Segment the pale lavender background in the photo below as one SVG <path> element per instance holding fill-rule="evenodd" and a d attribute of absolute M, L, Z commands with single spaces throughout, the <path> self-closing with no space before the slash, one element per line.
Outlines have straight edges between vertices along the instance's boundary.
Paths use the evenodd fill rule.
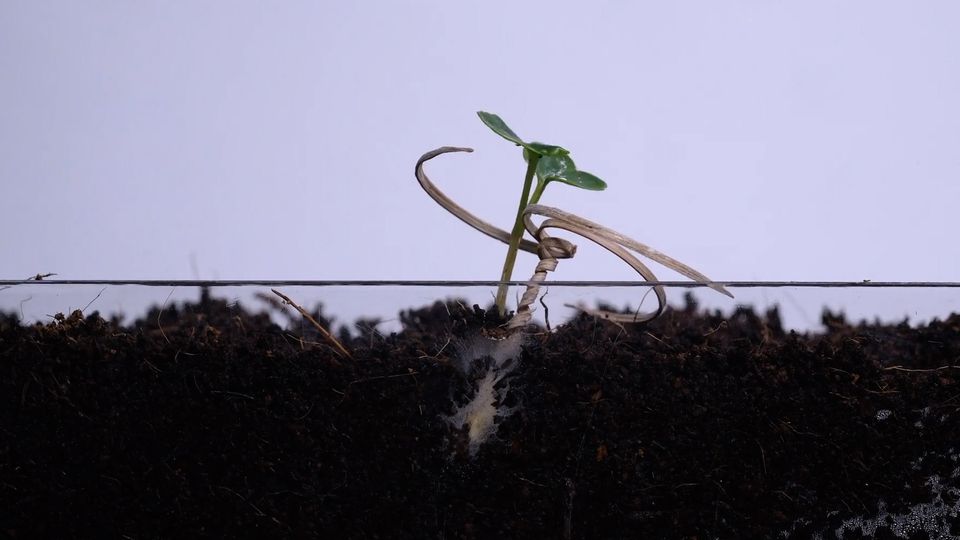
<path fill-rule="evenodd" d="M 718 280 L 959 280 L 956 206 L 960 200 L 960 4 L 953 2 L 346 2 L 6 2 L 0 3 L 0 278 L 17 279 L 41 272 L 57 272 L 60 278 L 497 279 L 505 247 L 470 230 L 431 202 L 413 180 L 413 163 L 425 151 L 446 144 L 475 146 L 475 154 L 447 157 L 428 168 L 440 185 L 478 214 L 507 227 L 515 210 L 523 168 L 518 150 L 490 133 L 473 114 L 480 108 L 500 113 L 520 135 L 569 147 L 580 166 L 608 180 L 606 194 L 551 186 L 542 201 L 595 219 L 681 259 Z M 634 279 L 628 268 L 600 250 L 581 242 L 577 260 L 562 262 L 555 279 Z M 525 255 L 515 277 L 525 279 L 535 261 Z M 679 277 L 661 268 L 664 280 Z"/>

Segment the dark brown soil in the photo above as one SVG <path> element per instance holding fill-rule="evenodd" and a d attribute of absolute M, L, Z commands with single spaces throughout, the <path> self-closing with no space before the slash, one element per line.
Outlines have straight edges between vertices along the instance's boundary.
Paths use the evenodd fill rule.
<path fill-rule="evenodd" d="M 11 315 L 0 316 L 0 537 L 15 538 L 675 538 L 949 538 L 960 534 L 960 423 L 960 315 L 922 327 L 847 324 L 840 316 L 825 314 L 826 334 L 809 336 L 783 331 L 775 311 L 762 316 L 743 309 L 729 318 L 702 313 L 692 303 L 644 326 L 625 329 L 584 316 L 548 332 L 531 330 L 502 407 L 517 407 L 473 458 L 447 418 L 470 393 L 470 377 L 456 368 L 457 344 L 502 322 L 478 309 L 449 302 L 402 314 L 403 332 L 381 336 L 367 320 L 345 343 L 354 358 L 342 359 L 305 325 L 286 330 L 259 315 L 205 295 L 197 304 L 154 310 L 131 327 L 78 312 L 45 325 L 23 326 Z"/>

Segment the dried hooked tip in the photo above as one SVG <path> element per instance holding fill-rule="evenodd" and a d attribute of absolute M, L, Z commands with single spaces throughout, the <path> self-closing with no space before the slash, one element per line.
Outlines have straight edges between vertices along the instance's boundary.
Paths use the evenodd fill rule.
<path fill-rule="evenodd" d="M 443 154 L 457 152 L 473 152 L 473 148 L 444 146 L 424 154 L 417 162 L 415 168 L 415 175 L 420 185 L 435 202 L 462 221 L 486 235 L 505 243 L 510 244 L 510 233 L 485 221 L 466 210 L 451 199 L 432 183 L 423 170 L 423 163 Z M 522 239 L 518 249 L 532 253 L 537 253 L 537 244 L 527 239 Z"/>

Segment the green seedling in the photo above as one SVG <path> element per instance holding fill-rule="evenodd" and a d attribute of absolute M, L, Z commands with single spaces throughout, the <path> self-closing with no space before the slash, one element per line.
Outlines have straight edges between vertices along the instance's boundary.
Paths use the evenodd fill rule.
<path fill-rule="evenodd" d="M 570 155 L 569 151 L 563 147 L 535 142 L 525 142 L 496 114 L 480 111 L 478 115 L 482 122 L 494 132 L 514 144 L 523 148 L 523 157 L 527 165 L 518 209 L 512 230 L 495 300 L 497 308 L 501 314 L 505 314 L 508 289 L 508 283 L 511 279 L 519 246 L 525 229 L 523 219 L 525 209 L 530 205 L 538 203 L 547 185 L 556 181 L 580 188 L 599 192 L 606 188 L 606 183 L 595 175 L 578 169 Z M 537 179 L 536 186 L 532 186 L 534 177 Z"/>

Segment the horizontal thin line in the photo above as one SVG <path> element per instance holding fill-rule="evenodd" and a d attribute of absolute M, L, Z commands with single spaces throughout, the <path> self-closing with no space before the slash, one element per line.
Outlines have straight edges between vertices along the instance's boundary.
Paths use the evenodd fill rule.
<path fill-rule="evenodd" d="M 0 280 L 0 286 L 39 285 L 86 285 L 172 287 L 191 287 L 290 286 L 323 287 L 345 286 L 352 287 L 494 287 L 500 284 L 496 281 L 460 280 L 250 280 L 143 280 L 121 279 L 63 280 Z M 960 288 L 960 282 L 908 281 L 717 281 L 708 283 L 733 288 L 773 288 L 777 287 L 836 288 Z M 693 288 L 705 287 L 709 284 L 687 281 L 544 281 L 542 286 L 567 287 L 646 287 L 657 285 L 668 287 Z M 528 285 L 529 281 L 509 281 L 509 285 L 520 286 Z"/>

